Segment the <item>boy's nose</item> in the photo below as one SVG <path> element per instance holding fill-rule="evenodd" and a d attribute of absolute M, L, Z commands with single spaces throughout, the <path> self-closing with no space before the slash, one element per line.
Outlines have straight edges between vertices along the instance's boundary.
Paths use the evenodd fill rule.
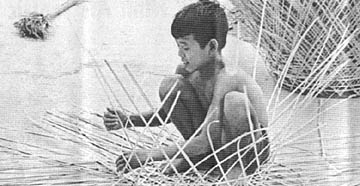
<path fill-rule="evenodd" d="M 178 51 L 178 56 L 182 58 L 183 59 L 184 58 L 184 54 L 180 48 Z"/>

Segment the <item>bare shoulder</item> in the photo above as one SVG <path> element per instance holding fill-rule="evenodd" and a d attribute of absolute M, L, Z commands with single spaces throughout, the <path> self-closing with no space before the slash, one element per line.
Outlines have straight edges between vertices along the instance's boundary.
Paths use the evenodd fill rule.
<path fill-rule="evenodd" d="M 257 95 L 261 94 L 262 97 L 262 91 L 260 87 L 254 79 L 247 73 L 241 69 L 236 69 L 236 71 L 229 71 L 227 70 L 224 72 L 219 80 L 226 90 L 226 87 L 231 87 L 230 89 L 233 91 L 237 91 L 245 93 L 246 92 L 249 94 L 257 94 Z"/>

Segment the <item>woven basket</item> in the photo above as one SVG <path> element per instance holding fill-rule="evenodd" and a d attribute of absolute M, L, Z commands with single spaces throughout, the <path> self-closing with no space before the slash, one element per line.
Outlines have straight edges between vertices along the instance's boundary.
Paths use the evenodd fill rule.
<path fill-rule="evenodd" d="M 360 96 L 360 15 L 360 1 L 354 0 L 268 0 L 263 14 L 264 0 L 231 0 L 236 8 L 233 12 L 235 19 L 241 28 L 240 32 L 251 38 L 253 45 L 257 44 L 261 23 L 262 27 L 260 46 L 265 55 L 265 60 L 269 71 L 274 78 L 283 82 L 280 86 L 286 90 L 293 91 L 304 94 L 312 93 L 318 97 L 344 98 Z"/>

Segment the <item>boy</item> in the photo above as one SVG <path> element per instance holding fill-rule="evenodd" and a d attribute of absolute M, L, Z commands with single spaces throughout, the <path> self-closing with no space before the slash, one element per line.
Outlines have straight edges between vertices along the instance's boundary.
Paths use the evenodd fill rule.
<path fill-rule="evenodd" d="M 267 126 L 268 121 L 261 89 L 251 77 L 241 70 L 235 73 L 228 73 L 222 58 L 221 51 L 225 47 L 228 28 L 227 19 L 223 9 L 216 3 L 208 1 L 200 1 L 185 7 L 177 13 L 171 26 L 171 32 L 179 48 L 178 53 L 182 61 L 176 71 L 177 76 L 163 79 L 159 92 L 162 101 L 175 83 L 177 83 L 169 98 L 161 109 L 159 115 L 164 121 L 175 99 L 177 91 L 181 92 L 170 118 L 185 139 L 190 140 L 183 150 L 194 164 L 229 142 L 251 130 L 256 130 Z M 216 154 L 218 160 L 222 160 L 257 140 L 256 153 L 253 146 L 247 151 L 240 152 L 242 159 L 237 155 L 221 164 L 222 170 L 227 171 L 235 164 L 238 171 L 244 171 L 248 174 L 252 174 L 268 157 L 269 149 L 265 131 L 261 130 L 251 135 L 246 135 L 240 140 Z M 166 159 L 163 152 L 158 149 L 150 150 L 137 150 L 133 156 L 130 151 L 119 157 L 116 162 L 117 170 L 123 170 L 127 171 L 131 168 L 139 167 L 151 157 L 154 161 Z M 126 116 L 120 111 L 108 110 L 104 115 L 104 124 L 108 130 L 121 129 L 121 123 L 126 123 L 130 120 L 135 126 L 146 126 L 139 115 Z M 173 164 L 179 173 L 191 168 L 181 153 Z M 213 156 L 196 167 L 198 169 L 207 170 L 217 165 L 216 157 Z M 166 154 L 170 158 L 174 157 L 179 150 L 176 146 L 163 148 Z M 155 112 L 141 113 L 147 122 Z M 158 118 L 151 121 L 150 126 L 157 126 L 161 123 Z M 201 131 L 194 138 L 190 139 L 197 129 L 202 126 Z M 170 167 L 164 172 L 173 173 L 174 169 Z M 260 155 L 259 161 L 254 160 L 255 154 Z M 265 137 L 259 143 L 261 136 Z M 128 161 L 130 167 L 125 166 Z M 122 119 L 120 123 L 117 118 Z"/>

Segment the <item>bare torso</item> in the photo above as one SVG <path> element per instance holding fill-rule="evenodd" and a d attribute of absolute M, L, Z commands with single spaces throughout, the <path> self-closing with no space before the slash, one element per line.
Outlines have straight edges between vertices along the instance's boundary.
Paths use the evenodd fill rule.
<path fill-rule="evenodd" d="M 257 84 L 248 74 L 241 70 L 231 73 L 227 72 L 225 67 L 215 73 L 215 75 L 210 78 L 206 79 L 201 77 L 199 72 L 197 71 L 187 77 L 190 82 L 196 91 L 197 95 L 198 95 L 204 109 L 206 109 L 209 114 L 212 109 L 218 109 L 227 92 L 236 91 L 243 93 L 246 92 L 249 99 L 254 108 L 258 115 L 259 122 L 265 126 L 267 126 L 267 116 L 264 103 L 262 99 L 262 93 L 261 89 Z"/>
<path fill-rule="evenodd" d="M 216 76 L 211 79 L 204 79 L 200 77 L 200 73 L 197 71 L 196 71 L 188 77 L 188 79 L 195 90 L 197 94 L 204 109 L 208 110 L 208 109 L 211 104 L 214 93 L 215 81 Z"/>

